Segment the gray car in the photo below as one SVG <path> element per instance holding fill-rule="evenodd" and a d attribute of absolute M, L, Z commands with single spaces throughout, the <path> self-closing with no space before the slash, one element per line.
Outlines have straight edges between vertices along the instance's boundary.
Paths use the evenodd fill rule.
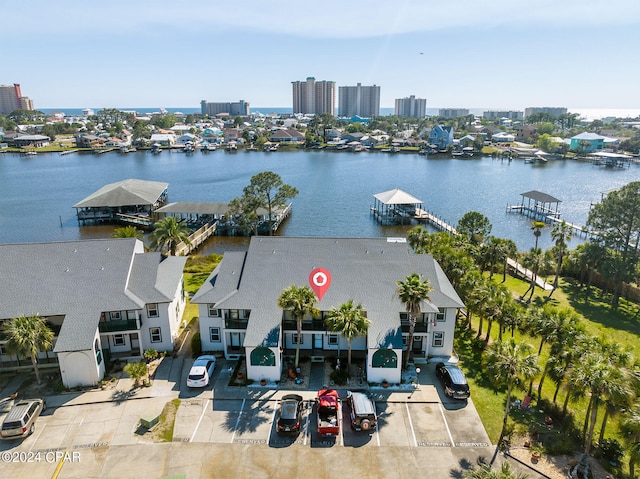
<path fill-rule="evenodd" d="M 13 439 L 26 437 L 34 432 L 35 428 L 35 421 L 46 407 L 46 403 L 44 399 L 24 399 L 16 402 L 3 421 L 0 431 L 0 437 L 3 439 Z"/>

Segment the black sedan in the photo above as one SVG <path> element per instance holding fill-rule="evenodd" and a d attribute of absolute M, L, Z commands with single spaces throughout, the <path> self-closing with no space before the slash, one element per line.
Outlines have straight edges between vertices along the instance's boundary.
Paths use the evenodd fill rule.
<path fill-rule="evenodd" d="M 280 403 L 280 407 L 278 413 L 278 417 L 276 425 L 276 429 L 278 433 L 292 433 L 296 434 L 300 432 L 302 417 L 302 412 L 304 408 L 303 398 L 299 395 L 295 394 L 288 394 L 283 397 Z"/>
<path fill-rule="evenodd" d="M 455 399 L 467 399 L 470 395 L 470 388 L 463 373 L 460 368 L 454 365 L 442 363 L 438 363 L 436 366 L 436 374 L 442 383 L 445 391 L 446 395 Z"/>

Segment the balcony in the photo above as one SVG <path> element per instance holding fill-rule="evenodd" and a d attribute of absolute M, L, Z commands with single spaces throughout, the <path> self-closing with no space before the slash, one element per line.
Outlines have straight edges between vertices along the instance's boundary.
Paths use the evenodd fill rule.
<path fill-rule="evenodd" d="M 320 319 L 309 321 L 302 321 L 302 331 L 320 331 L 324 332 L 328 330 L 327 329 L 324 320 Z M 283 320 L 282 324 L 283 330 L 290 331 L 297 331 L 297 321 L 293 320 Z"/>
<path fill-rule="evenodd" d="M 414 330 L 415 333 L 426 333 L 427 331 L 427 327 L 428 323 L 424 322 L 416 322 Z M 401 325 L 403 334 L 404 333 L 409 333 L 409 327 L 410 329 L 409 321 L 407 320 L 401 320 Z"/>
<path fill-rule="evenodd" d="M 99 332 L 103 333 L 114 332 L 128 331 L 135 330 L 140 330 L 140 324 L 138 319 L 132 319 L 128 320 L 117 320 L 103 321 L 99 322 Z"/>
<path fill-rule="evenodd" d="M 246 330 L 247 328 L 248 323 L 249 319 L 225 319 L 225 329 L 239 329 Z"/>

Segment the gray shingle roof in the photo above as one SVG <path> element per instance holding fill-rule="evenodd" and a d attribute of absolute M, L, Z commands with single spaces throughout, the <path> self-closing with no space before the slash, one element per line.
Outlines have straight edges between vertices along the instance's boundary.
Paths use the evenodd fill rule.
<path fill-rule="evenodd" d="M 106 311 L 141 309 L 145 303 L 166 301 L 172 297 L 180 277 L 185 259 L 169 258 L 162 262 L 158 253 L 145 254 L 142 242 L 132 238 L 52 243 L 12 245 L 0 245 L 0 276 L 3 286 L 0 290 L 0 319 L 9 319 L 24 314 L 39 314 L 43 316 L 63 315 L 65 320 L 55 345 L 55 352 L 85 350 L 92 348 L 101 312 Z M 174 280 L 173 291 L 168 285 Z"/>
<path fill-rule="evenodd" d="M 93 207 L 111 207 L 141 205 L 153 205 L 168 187 L 168 183 L 133 179 L 126 180 L 106 185 L 73 206 L 74 208 Z"/>
<path fill-rule="evenodd" d="M 409 254 L 406 243 L 391 242 L 384 238 L 360 238 L 354 239 L 323 238 L 253 237 L 245 259 L 242 253 L 226 253 L 222 261 L 199 292 L 193 298 L 193 303 L 216 303 L 221 309 L 251 309 L 251 314 L 244 342 L 245 346 L 273 345 L 273 339 L 277 339 L 283 313 L 276 302 L 282 290 L 292 285 L 303 286 L 308 284 L 308 275 L 315 267 L 323 267 L 330 272 L 332 279 L 331 286 L 317 305 L 320 310 L 329 310 L 350 299 L 362 303 L 371 322 L 368 334 L 368 348 L 389 347 L 402 348 L 402 340 L 399 313 L 405 309 L 396 294 L 397 281 L 405 279 L 408 274 L 417 273 L 428 279 L 434 289 L 430 294 L 431 302 L 422 304 L 422 311 L 436 311 L 438 307 L 462 307 L 463 303 L 432 256 Z"/>

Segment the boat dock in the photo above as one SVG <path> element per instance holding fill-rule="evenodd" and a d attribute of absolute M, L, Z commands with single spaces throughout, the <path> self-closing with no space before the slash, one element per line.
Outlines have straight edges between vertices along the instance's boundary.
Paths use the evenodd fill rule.
<path fill-rule="evenodd" d="M 458 234 L 456 229 L 445 221 L 439 218 L 435 215 L 427 211 L 417 208 L 416 213 L 415 219 L 419 221 L 423 221 L 427 223 L 440 231 L 443 231 L 454 235 Z"/>
<path fill-rule="evenodd" d="M 194 251 L 208 239 L 215 234 L 217 227 L 217 221 L 212 223 L 208 223 L 192 233 L 189 237 L 190 246 L 183 242 L 179 243 L 176 248 L 176 255 L 188 255 Z"/>

